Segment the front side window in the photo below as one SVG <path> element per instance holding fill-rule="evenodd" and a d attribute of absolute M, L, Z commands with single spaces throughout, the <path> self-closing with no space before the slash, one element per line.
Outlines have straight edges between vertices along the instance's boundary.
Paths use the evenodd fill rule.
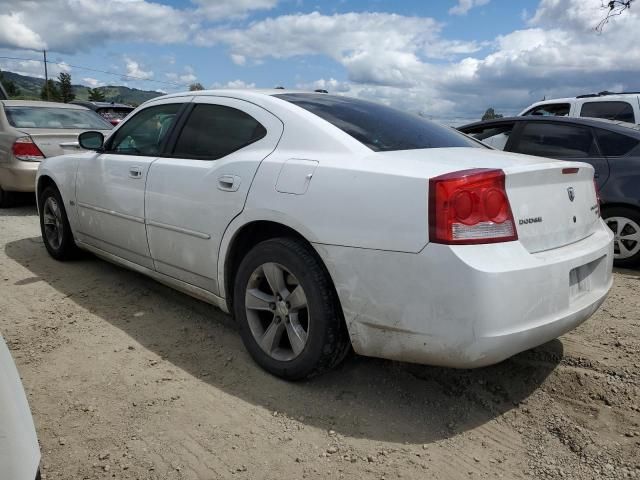
<path fill-rule="evenodd" d="M 587 102 L 582 105 L 580 116 L 583 117 L 592 117 L 626 122 L 631 123 L 635 123 L 633 108 L 630 103 L 623 101 L 604 101 L 600 102 Z"/>
<path fill-rule="evenodd" d="M 170 130 L 182 105 L 177 103 L 149 107 L 141 111 L 124 123 L 120 129 L 115 132 L 107 147 L 108 151 L 117 153 L 134 155 L 149 156 L 160 155 L 163 141 Z"/>
<path fill-rule="evenodd" d="M 439 125 L 419 116 L 376 103 L 353 98 L 323 94 L 281 94 L 274 97 L 285 100 L 314 114 L 337 127 L 374 151 L 389 151 L 434 148 L 461 147 L 484 148 L 482 144 L 476 142 L 453 129 Z"/>
<path fill-rule="evenodd" d="M 259 122 L 249 115 L 237 109 L 221 105 L 205 104 L 196 104 L 180 133 L 173 153 L 173 157 L 197 159 L 208 159 L 213 160 L 221 158 L 249 145 L 261 139 L 266 136 L 266 130 Z"/>
<path fill-rule="evenodd" d="M 488 145 L 500 150 L 504 150 L 505 146 L 514 127 L 515 123 L 510 123 L 508 124 L 504 124 L 492 126 L 469 132 L 470 135 Z"/>
<path fill-rule="evenodd" d="M 605 130 L 601 129 L 595 129 L 599 145 L 603 155 L 609 157 L 623 156 L 629 153 L 640 144 L 640 140 L 636 138 Z"/>
<path fill-rule="evenodd" d="M 565 125 L 543 122 L 527 122 L 521 134 L 515 151 L 519 153 L 557 158 L 582 158 L 597 155 L 597 150 L 593 135 L 589 128 L 575 125 Z"/>
<path fill-rule="evenodd" d="M 5 113 L 9 122 L 13 127 L 20 128 L 66 129 L 110 130 L 112 126 L 91 110 L 85 109 L 46 107 L 12 106 L 5 106 Z"/>
<path fill-rule="evenodd" d="M 557 104 L 550 104 L 540 105 L 531 109 L 524 114 L 524 116 L 569 116 L 570 110 L 570 104 L 566 103 L 561 103 Z"/>

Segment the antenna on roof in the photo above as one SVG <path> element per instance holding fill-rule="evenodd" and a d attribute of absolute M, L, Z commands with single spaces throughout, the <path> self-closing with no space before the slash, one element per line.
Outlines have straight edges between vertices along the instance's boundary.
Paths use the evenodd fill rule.
<path fill-rule="evenodd" d="M 276 86 L 275 89 L 286 89 L 282 86 Z"/>

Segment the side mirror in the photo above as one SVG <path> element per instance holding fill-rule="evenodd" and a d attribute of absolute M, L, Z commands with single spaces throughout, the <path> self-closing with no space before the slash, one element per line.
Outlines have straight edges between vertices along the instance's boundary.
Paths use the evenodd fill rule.
<path fill-rule="evenodd" d="M 82 132 L 78 137 L 79 145 L 84 149 L 89 150 L 98 150 L 102 149 L 104 142 L 104 136 L 101 132 L 93 131 Z"/>

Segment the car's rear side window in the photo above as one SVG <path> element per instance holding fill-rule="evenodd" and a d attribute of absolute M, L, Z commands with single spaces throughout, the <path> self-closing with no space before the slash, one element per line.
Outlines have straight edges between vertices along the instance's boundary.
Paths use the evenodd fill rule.
<path fill-rule="evenodd" d="M 442 126 L 418 116 L 376 103 L 348 97 L 320 94 L 280 94 L 274 96 L 305 109 L 332 124 L 374 151 L 386 151 L 454 147 L 471 147 L 482 148 L 483 146 L 451 128 Z"/>
<path fill-rule="evenodd" d="M 476 129 L 467 133 L 478 140 L 499 150 L 504 150 L 509 139 L 509 137 L 515 125 L 514 123 L 494 125 Z"/>
<path fill-rule="evenodd" d="M 214 160 L 224 157 L 261 139 L 266 136 L 267 131 L 259 122 L 249 115 L 237 109 L 221 105 L 203 104 L 197 104 L 194 108 L 181 131 L 172 156 L 183 158 L 204 159 Z"/>
<path fill-rule="evenodd" d="M 548 104 L 536 106 L 525 113 L 524 116 L 569 116 L 570 110 L 570 103 L 559 103 L 557 104 Z"/>
<path fill-rule="evenodd" d="M 632 105 L 630 103 L 623 101 L 603 101 L 599 102 L 587 102 L 582 105 L 580 116 L 583 117 L 591 117 L 622 121 L 632 123 L 636 122 Z"/>
<path fill-rule="evenodd" d="M 627 154 L 637 147 L 640 143 L 639 139 L 602 129 L 595 129 L 600 149 L 603 155 L 609 157 L 614 156 L 622 156 Z"/>
<path fill-rule="evenodd" d="M 16 106 L 5 106 L 5 113 L 9 122 L 13 127 L 20 128 L 70 129 L 89 129 L 108 130 L 113 127 L 94 112 L 87 109 L 44 107 Z"/>
<path fill-rule="evenodd" d="M 526 122 L 514 151 L 521 153 L 538 156 L 546 156 L 558 158 L 582 158 L 597 155 L 597 149 L 592 132 L 588 127 L 542 122 L 532 122 Z"/>

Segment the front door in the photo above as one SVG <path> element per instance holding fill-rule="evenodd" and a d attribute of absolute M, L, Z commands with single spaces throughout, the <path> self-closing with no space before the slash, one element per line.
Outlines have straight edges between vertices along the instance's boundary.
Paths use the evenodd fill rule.
<path fill-rule="evenodd" d="M 219 292 L 217 282 L 218 252 L 222 236 L 229 223 L 242 211 L 253 178 L 262 160 L 275 149 L 283 130 L 281 121 L 264 109 L 248 102 L 224 97 L 198 96 L 191 105 L 186 120 L 179 123 L 172 138 L 171 155 L 155 160 L 149 172 L 146 195 L 146 216 L 149 247 L 157 271 L 207 290 L 215 294 Z"/>
<path fill-rule="evenodd" d="M 177 104 L 174 98 L 171 103 L 157 104 L 140 111 L 124 123 L 105 144 L 105 151 L 96 155 L 93 159 L 80 162 L 76 182 L 76 194 L 79 216 L 78 239 L 104 251 L 149 268 L 153 268 L 146 236 L 144 205 L 145 185 L 150 166 L 162 151 L 168 133 L 185 100 Z"/>

